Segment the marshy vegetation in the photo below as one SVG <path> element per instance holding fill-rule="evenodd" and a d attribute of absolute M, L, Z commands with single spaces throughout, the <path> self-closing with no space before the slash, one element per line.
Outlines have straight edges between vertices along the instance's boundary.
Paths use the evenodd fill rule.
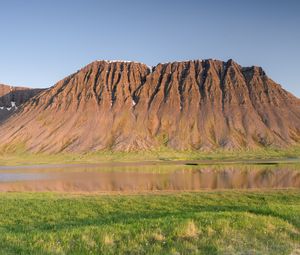
<path fill-rule="evenodd" d="M 300 236 L 300 190 L 281 190 L 269 192 L 225 191 L 221 192 L 177 193 L 158 195 L 106 195 L 105 196 L 43 193 L 0 193 L 0 249 L 3 254 L 291 254 L 299 252 Z"/>

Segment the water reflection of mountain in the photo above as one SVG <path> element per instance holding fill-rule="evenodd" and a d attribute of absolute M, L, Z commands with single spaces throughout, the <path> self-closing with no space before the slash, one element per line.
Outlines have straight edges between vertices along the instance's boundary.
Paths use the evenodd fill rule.
<path fill-rule="evenodd" d="M 45 168 L 41 169 L 36 168 L 32 169 L 8 171 L 0 171 L 0 191 L 52 191 L 75 192 L 110 192 L 114 191 L 123 192 L 158 191 L 186 191 L 209 190 L 238 189 L 271 189 L 294 188 L 300 188 L 300 169 L 299 165 L 290 165 L 245 165 L 207 166 L 146 166 L 120 167 L 90 168 L 86 166 L 70 168 L 66 169 L 62 168 L 49 169 Z"/>

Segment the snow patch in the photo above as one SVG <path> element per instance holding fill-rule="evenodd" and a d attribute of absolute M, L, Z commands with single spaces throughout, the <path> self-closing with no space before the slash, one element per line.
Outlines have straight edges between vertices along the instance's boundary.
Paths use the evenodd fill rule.
<path fill-rule="evenodd" d="M 122 63 L 133 63 L 142 64 L 144 63 L 134 61 L 124 60 L 95 60 L 99 62 L 104 62 L 102 61 L 109 63 L 119 63 L 117 62 Z"/>
<path fill-rule="evenodd" d="M 97 60 L 100 61 L 104 61 L 110 63 L 120 62 L 129 63 L 134 62 L 135 61 L 121 60 Z"/>
<path fill-rule="evenodd" d="M 147 65 L 148 69 L 150 69 L 150 73 L 154 72 L 153 71 L 154 66 L 151 66 Z"/>
<path fill-rule="evenodd" d="M 148 67 L 148 68 L 152 69 L 152 67 L 148 66 L 145 64 L 141 62 L 132 61 L 126 60 L 95 60 L 98 62 L 114 63 L 130 63 L 141 64 Z"/>
<path fill-rule="evenodd" d="M 1 105 L 0 110 L 2 110 L 6 109 L 8 111 L 12 110 L 14 108 L 16 110 L 19 108 L 16 106 L 16 102 L 12 101 L 11 102 L 11 107 L 6 107 L 2 106 Z"/>
<path fill-rule="evenodd" d="M 168 64 L 181 63 L 193 62 L 198 61 L 202 62 L 205 60 L 199 59 L 195 59 L 193 60 L 183 60 L 171 62 L 161 62 L 157 64 L 160 65 L 158 64 L 164 65 Z"/>
<path fill-rule="evenodd" d="M 16 103 L 17 102 L 11 101 L 11 107 L 17 108 Z"/>

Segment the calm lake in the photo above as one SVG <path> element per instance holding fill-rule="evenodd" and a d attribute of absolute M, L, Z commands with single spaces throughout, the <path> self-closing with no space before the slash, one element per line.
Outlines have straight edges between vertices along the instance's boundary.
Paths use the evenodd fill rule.
<path fill-rule="evenodd" d="M 67 192 L 140 192 L 163 191 L 188 191 L 211 190 L 238 189 L 273 189 L 300 188 L 300 164 L 295 164 L 291 163 L 287 164 L 267 163 L 252 164 L 194 165 L 185 163 L 171 164 L 128 164 L 116 163 L 118 164 L 59 166 L 37 166 L 15 167 L 0 167 L 0 191 L 44 191 Z"/>

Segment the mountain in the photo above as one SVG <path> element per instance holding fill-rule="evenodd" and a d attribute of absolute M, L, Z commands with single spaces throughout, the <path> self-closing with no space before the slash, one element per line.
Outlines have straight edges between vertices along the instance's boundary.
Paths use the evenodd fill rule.
<path fill-rule="evenodd" d="M 142 63 L 119 61 L 96 61 L 60 81 L 52 87 L 39 93 L 24 104 L 16 114 L 0 125 L 0 144 L 6 146 L 24 144 L 28 150 L 38 152 L 59 152 L 63 151 L 84 152 L 104 149 L 125 151 L 154 149 L 164 145 L 179 150 L 212 150 L 217 148 L 232 149 L 267 147 L 271 146 L 280 148 L 300 144 L 300 100 L 270 79 L 260 67 L 242 67 L 232 60 L 226 62 L 209 59 L 158 64 L 152 68 Z"/>
<path fill-rule="evenodd" d="M 16 112 L 19 106 L 20 106 L 31 98 L 43 90 L 39 89 L 32 89 L 24 87 L 16 87 L 0 84 L 0 123 L 4 121 Z"/>

